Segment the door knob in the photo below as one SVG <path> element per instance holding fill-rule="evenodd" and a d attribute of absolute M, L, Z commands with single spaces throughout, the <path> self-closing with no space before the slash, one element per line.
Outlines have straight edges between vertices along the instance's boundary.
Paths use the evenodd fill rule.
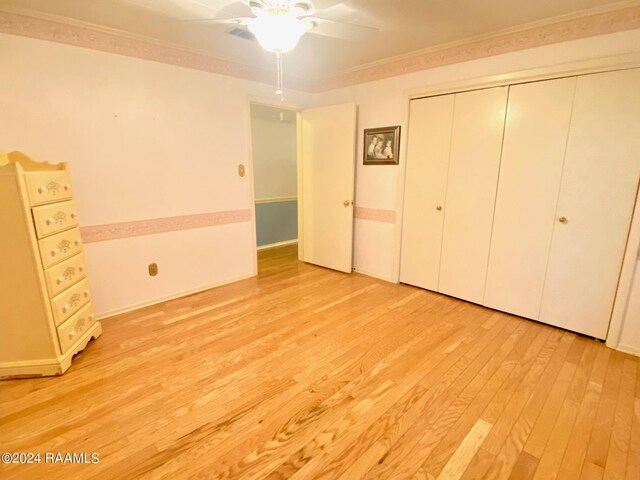
<path fill-rule="evenodd" d="M 568 223 L 568 221 L 566 217 L 562 216 L 558 218 L 559 222 L 564 224 Z"/>
<path fill-rule="evenodd" d="M 441 211 L 443 207 L 440 205 L 439 204 L 436 208 L 437 211 Z"/>
<path fill-rule="evenodd" d="M 344 200 L 343 203 L 344 207 L 347 207 L 352 204 L 352 202 L 348 200 Z"/>

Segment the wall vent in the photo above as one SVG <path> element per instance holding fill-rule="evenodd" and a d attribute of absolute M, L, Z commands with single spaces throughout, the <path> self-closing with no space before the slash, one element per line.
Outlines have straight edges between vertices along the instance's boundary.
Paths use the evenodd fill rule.
<path fill-rule="evenodd" d="M 253 34 L 249 31 L 242 28 L 236 27 L 227 32 L 228 34 L 248 40 L 252 40 L 255 38 Z"/>

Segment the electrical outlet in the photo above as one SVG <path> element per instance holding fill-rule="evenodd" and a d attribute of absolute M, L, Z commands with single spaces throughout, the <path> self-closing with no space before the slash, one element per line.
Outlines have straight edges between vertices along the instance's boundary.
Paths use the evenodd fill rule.
<path fill-rule="evenodd" d="M 148 271 L 150 276 L 156 276 L 158 273 L 158 267 L 156 263 L 152 263 L 148 265 Z"/>

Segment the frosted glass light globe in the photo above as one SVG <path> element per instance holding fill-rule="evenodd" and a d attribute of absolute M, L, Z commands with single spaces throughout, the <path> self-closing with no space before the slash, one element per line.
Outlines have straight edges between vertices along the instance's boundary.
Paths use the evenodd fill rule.
<path fill-rule="evenodd" d="M 249 20 L 247 23 L 248 28 L 255 36 L 261 46 L 267 51 L 284 53 L 290 51 L 295 47 L 302 36 L 309 29 L 309 25 L 301 20 L 289 14 L 266 14 Z"/>

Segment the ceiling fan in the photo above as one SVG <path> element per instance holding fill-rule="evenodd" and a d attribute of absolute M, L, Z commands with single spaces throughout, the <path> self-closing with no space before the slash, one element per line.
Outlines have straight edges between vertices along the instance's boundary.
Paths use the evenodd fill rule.
<path fill-rule="evenodd" d="M 248 27 L 251 22 L 259 17 L 275 13 L 291 15 L 303 21 L 308 27 L 308 33 L 348 40 L 356 41 L 365 40 L 378 32 L 378 28 L 363 25 L 347 21 L 345 17 L 352 16 L 355 11 L 360 18 L 364 13 L 348 5 L 348 1 L 332 0 L 321 0 L 324 6 L 319 11 L 310 0 L 220 0 L 214 1 L 208 0 L 208 3 L 218 4 L 221 12 L 229 12 L 233 14 L 252 14 L 252 16 L 240 16 L 233 18 L 206 18 L 187 20 L 188 22 L 203 23 L 236 24 Z M 317 15 L 324 14 L 323 18 Z"/>
<path fill-rule="evenodd" d="M 213 18 L 189 20 L 193 22 L 228 24 L 236 24 L 246 27 L 255 37 L 258 42 L 265 50 L 276 53 L 278 76 L 276 93 L 284 100 L 283 91 L 282 55 L 294 49 L 302 36 L 306 33 L 316 34 L 352 40 L 363 39 L 377 32 L 377 28 L 339 21 L 316 16 L 317 11 L 310 0 L 248 0 L 236 2 L 232 5 L 227 4 L 223 10 L 231 10 L 235 6 L 234 11 L 238 11 L 238 7 L 246 8 L 252 16 L 229 18 Z M 339 1 L 322 11 L 330 14 L 340 10 L 349 12 L 349 8 L 344 3 Z"/>

